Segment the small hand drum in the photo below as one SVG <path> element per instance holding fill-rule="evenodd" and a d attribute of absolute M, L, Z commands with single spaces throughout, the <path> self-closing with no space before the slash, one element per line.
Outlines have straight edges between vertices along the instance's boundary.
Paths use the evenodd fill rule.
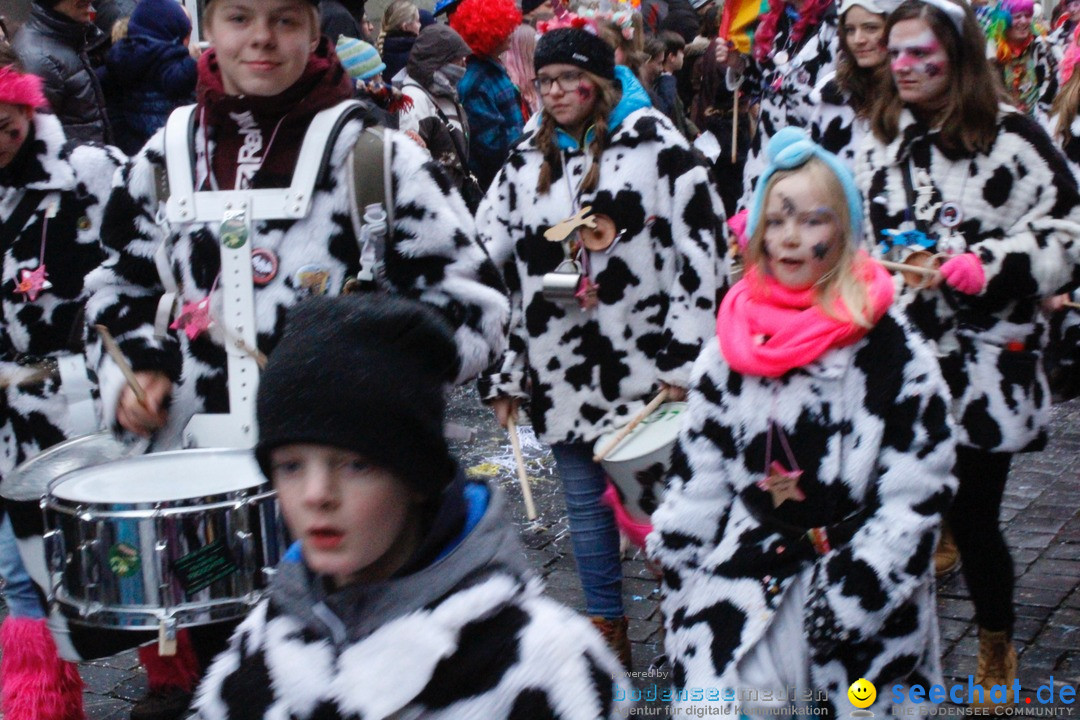
<path fill-rule="evenodd" d="M 644 419 L 601 463 L 617 490 L 621 501 L 628 514 L 635 520 L 647 524 L 659 501 L 673 450 L 686 408 L 686 402 L 664 403 L 653 413 Z M 606 446 L 618 431 L 614 431 L 599 438 L 595 444 L 594 453 Z"/>

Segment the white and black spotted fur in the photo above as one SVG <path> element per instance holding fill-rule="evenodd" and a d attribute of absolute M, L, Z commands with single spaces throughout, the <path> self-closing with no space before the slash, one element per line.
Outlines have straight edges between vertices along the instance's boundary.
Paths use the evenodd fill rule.
<path fill-rule="evenodd" d="M 837 156 L 854 173 L 857 152 L 869 131 L 869 117 L 858 117 L 850 102 L 850 96 L 842 90 L 836 80 L 834 71 L 825 76 L 815 89 L 811 101 L 813 109 L 809 125 L 811 139 Z"/>
<path fill-rule="evenodd" d="M 831 5 L 825 12 L 816 27 L 808 31 L 798 45 L 791 42 L 790 33 L 795 21 L 785 14 L 780 17 L 771 54 L 760 62 L 751 59 L 744 75 L 743 91 L 759 102 L 758 125 L 743 172 L 743 196 L 739 204 L 740 209 L 749 207 L 757 180 L 765 170 L 767 163 L 765 152 L 769 139 L 778 131 L 787 126 L 808 127 L 814 107 L 813 91 L 824 76 L 834 71 L 839 42 L 837 10 Z M 782 65 L 776 65 L 774 59 L 779 52 L 786 52 L 790 58 Z"/>
<path fill-rule="evenodd" d="M 163 289 L 152 257 L 160 242 L 168 235 L 172 272 L 181 286 L 181 304 L 207 297 L 219 272 L 218 223 L 192 224 L 166 231 L 154 222 L 157 209 L 154 168 L 163 168 L 163 132 L 158 132 L 123 171 L 108 203 L 103 241 L 115 255 L 86 281 L 92 294 L 87 309 L 90 320 L 109 327 L 135 370 L 163 370 L 174 383 L 169 424 L 159 435 L 161 446 L 171 444 L 194 412 L 227 413 L 226 352 L 208 332 L 190 342 L 183 332 L 170 332 L 165 339 L 154 338 L 154 314 Z M 403 134 L 393 133 L 394 226 L 385 251 L 388 290 L 434 305 L 453 326 L 460 356 L 459 381 L 473 377 L 499 355 L 504 344 L 508 305 L 496 270 L 475 240 L 473 222 L 459 195 L 422 149 Z M 330 159 L 330 172 L 316 186 L 311 210 L 305 219 L 255 222 L 252 247 L 272 250 L 280 260 L 277 275 L 269 284 L 254 288 L 258 349 L 269 353 L 279 337 L 288 308 L 307 296 L 294 277 L 307 265 L 330 272 L 327 294 L 338 295 L 348 277 L 356 275 L 360 264 L 359 232 L 347 179 L 352 170 L 348 155 L 362 127 L 361 120 L 351 120 L 339 134 Z M 99 370 L 106 421 L 112 422 L 123 379 L 112 362 L 105 357 Z M 204 166 L 203 143 L 196 142 L 198 167 Z M 219 292 L 213 306 L 220 307 Z"/>
<path fill-rule="evenodd" d="M 937 239 L 937 249 L 978 254 L 988 281 L 984 290 L 975 295 L 960 294 L 943 284 L 939 290 L 905 290 L 900 300 L 913 324 L 934 343 L 953 396 L 960 444 L 992 452 L 1013 452 L 1038 449 L 1045 444 L 1050 399 L 1041 359 L 1046 327 L 1039 310 L 1040 300 L 1076 286 L 1080 279 L 1080 194 L 1065 161 L 1043 129 L 1029 118 L 1004 105 L 999 112 L 997 138 L 987 155 L 945 151 L 938 145 L 936 132 L 929 132 L 905 109 L 897 138 L 887 145 L 873 137 L 859 154 L 857 180 L 865 198 L 872 243 L 879 243 L 884 229 L 910 229 L 916 219 Z M 960 224 L 951 231 L 940 224 L 939 211 L 943 203 L 956 202 L 963 212 Z M 902 175 L 902 164 L 911 161 L 916 206 L 909 213 Z"/>
<path fill-rule="evenodd" d="M 590 622 L 542 595 L 540 585 L 529 570 L 514 527 L 505 514 L 503 498 L 496 492 L 480 524 L 447 556 L 418 572 L 372 584 L 359 583 L 327 595 L 320 580 L 297 563 L 282 564 L 269 594 L 238 627 L 225 651 L 216 658 L 200 687 L 194 704 L 199 720 L 240 720 L 244 718 L 402 720 L 600 720 L 619 717 L 613 689 L 629 690 L 623 670 Z"/>
<path fill-rule="evenodd" d="M 848 709 L 845 692 L 861 676 L 875 684 L 882 699 L 891 683 L 940 683 L 940 667 L 931 559 L 941 518 L 957 485 L 951 475 L 955 449 L 945 384 L 928 345 L 892 310 L 857 344 L 827 352 L 822 358 L 776 379 L 738 374 L 724 361 L 717 341 L 709 342 L 695 366 L 686 419 L 673 455 L 668 490 L 652 518 L 654 530 L 648 539 L 648 553 L 664 570 L 665 647 L 673 664 L 674 689 L 737 687 L 737 664 L 767 632 L 791 583 L 807 582 L 807 605 L 803 613 L 810 653 L 809 688 L 826 691 L 831 710 Z M 767 430 L 772 419 L 786 435 L 801 475 L 802 502 L 788 501 L 773 509 L 770 495 L 755 484 L 766 475 Z M 825 525 L 833 549 L 818 555 L 800 531 Z M 774 433 L 772 458 L 790 464 Z"/>
<path fill-rule="evenodd" d="M 94 429 L 73 426 L 58 375 L 39 383 L 19 384 L 43 358 L 82 352 L 84 338 L 82 312 L 86 297 L 83 278 L 105 259 L 99 239 L 104 206 L 109 195 L 113 175 L 125 158 L 114 148 L 68 144 L 56 116 L 39 111 L 32 120 L 33 135 L 25 141 L 30 144 L 30 154 L 18 171 L 18 185 L 0 186 L 0 224 L 10 219 L 26 192 L 39 195 L 34 212 L 17 228 L 5 228 L 2 239 L 3 264 L 0 291 L 0 370 L 7 385 L 3 390 L 3 429 L 0 433 L 0 479 L 17 465 L 48 447 Z M 44 259 L 51 288 L 42 291 L 35 301 L 15 289 L 23 271 L 39 268 L 43 235 L 45 239 Z"/>
<path fill-rule="evenodd" d="M 647 403 L 660 381 L 684 387 L 703 339 L 712 334 L 723 253 L 718 248 L 723 211 L 706 169 L 666 117 L 649 107 L 631 112 L 613 133 L 601 157 L 598 189 L 581 197 L 578 207 L 591 206 L 593 213 L 610 216 L 623 235 L 609 252 L 590 253 L 593 279 L 599 284 L 599 307 L 590 310 L 545 299 L 541 291 L 544 274 L 554 271 L 564 259 L 564 245 L 544 239 L 544 231 L 575 213 L 570 190 L 581 182 L 591 159 L 577 149 L 562 152 L 566 169 L 556 168 L 549 193 L 538 196 L 536 189 L 542 158 L 529 131 L 513 150 L 477 213 L 478 233 L 511 290 L 512 315 L 510 344 L 502 362 L 481 378 L 481 394 L 486 400 L 501 395 L 530 398 L 530 415 L 538 435 L 547 443 L 589 441 L 624 423 Z"/>

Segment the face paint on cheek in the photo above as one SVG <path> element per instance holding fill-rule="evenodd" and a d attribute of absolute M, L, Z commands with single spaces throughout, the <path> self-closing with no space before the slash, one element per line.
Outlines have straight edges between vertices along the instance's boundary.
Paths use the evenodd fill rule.
<path fill-rule="evenodd" d="M 585 84 L 579 84 L 577 91 L 578 97 L 582 102 L 586 102 L 593 97 L 593 88 Z"/>
<path fill-rule="evenodd" d="M 829 244 L 824 242 L 819 242 L 812 246 L 812 253 L 814 258 L 820 261 L 825 259 L 829 250 Z"/>
<path fill-rule="evenodd" d="M 929 78 L 935 78 L 941 75 L 943 71 L 941 64 L 932 62 L 926 62 L 922 70 L 923 74 Z"/>
<path fill-rule="evenodd" d="M 22 133 L 21 129 L 13 129 L 8 131 L 8 135 L 12 142 L 17 142 L 22 139 Z"/>

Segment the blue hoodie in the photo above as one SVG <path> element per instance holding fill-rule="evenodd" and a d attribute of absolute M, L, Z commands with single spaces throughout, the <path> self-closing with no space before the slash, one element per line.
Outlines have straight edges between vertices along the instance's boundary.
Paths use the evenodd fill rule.
<path fill-rule="evenodd" d="M 164 124 L 170 112 L 178 106 L 192 101 L 197 77 L 196 63 L 182 42 L 191 34 L 191 23 L 178 0 L 140 0 L 131 17 L 127 36 L 112 47 L 108 53 L 106 79 L 109 110 L 117 145 L 129 155 L 138 151 L 154 132 Z"/>
<path fill-rule="evenodd" d="M 620 83 L 622 90 L 622 96 L 608 118 L 609 136 L 617 129 L 628 116 L 637 111 L 644 108 L 653 107 L 647 92 L 630 69 L 618 64 L 615 68 L 616 80 Z M 559 148 L 564 151 L 578 149 L 579 145 L 577 140 L 559 128 L 556 132 Z M 591 126 L 586 132 L 584 138 L 586 146 L 590 142 L 593 130 Z"/>

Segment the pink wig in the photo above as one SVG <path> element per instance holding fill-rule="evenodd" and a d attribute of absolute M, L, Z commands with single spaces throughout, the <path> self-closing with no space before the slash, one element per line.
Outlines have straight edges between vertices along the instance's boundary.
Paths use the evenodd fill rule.
<path fill-rule="evenodd" d="M 25 106 L 33 108 L 39 108 L 45 106 L 47 102 L 42 90 L 42 80 L 37 76 L 27 73 L 22 73 L 10 66 L 0 68 L 0 103 Z"/>

